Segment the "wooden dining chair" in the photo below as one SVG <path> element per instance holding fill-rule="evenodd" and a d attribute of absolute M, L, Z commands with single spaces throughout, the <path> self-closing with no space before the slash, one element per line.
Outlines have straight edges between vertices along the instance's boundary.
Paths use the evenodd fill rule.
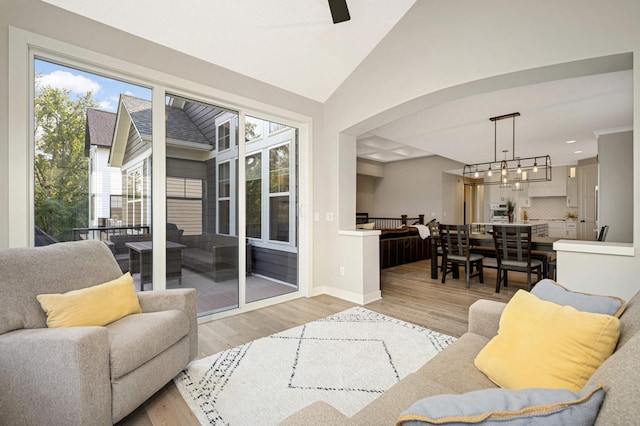
<path fill-rule="evenodd" d="M 440 242 L 439 226 L 439 222 L 435 219 L 430 220 L 426 225 L 429 229 L 430 237 L 434 239 L 435 243 L 434 245 L 435 249 L 435 253 L 431 255 L 435 255 L 437 259 L 438 258 L 442 259 L 443 255 L 442 246 Z M 444 271 L 441 261 L 438 268 Z M 438 264 L 437 260 L 435 264 Z"/>
<path fill-rule="evenodd" d="M 531 254 L 531 226 L 519 225 L 493 225 L 493 238 L 496 251 L 497 263 L 496 293 L 500 291 L 500 283 L 504 278 L 504 286 L 507 287 L 508 283 L 508 271 L 512 271 L 523 272 L 527 274 L 527 290 L 530 291 L 531 287 L 531 275 L 534 270 L 537 272 L 537 279 L 539 282 L 542 278 L 543 262 L 537 259 L 532 259 Z"/>
<path fill-rule="evenodd" d="M 439 228 L 440 240 L 443 253 L 442 268 L 442 283 L 444 284 L 448 273 L 453 272 L 458 270 L 459 265 L 464 265 L 465 269 L 466 283 L 466 287 L 470 289 L 470 278 L 478 275 L 480 283 L 483 283 L 483 256 L 479 254 L 471 253 L 470 248 L 469 235 L 471 230 L 470 225 L 457 225 L 439 224 Z M 473 274 L 473 266 L 477 266 L 477 272 Z"/>

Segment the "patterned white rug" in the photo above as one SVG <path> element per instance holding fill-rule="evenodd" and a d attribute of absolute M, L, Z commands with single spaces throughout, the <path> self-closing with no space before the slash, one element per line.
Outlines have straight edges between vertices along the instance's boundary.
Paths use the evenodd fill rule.
<path fill-rule="evenodd" d="M 334 315 L 245 344 L 193 362 L 173 380 L 189 406 L 203 425 L 275 425 L 297 411 L 318 400 L 326 401 L 347 416 L 352 416 L 404 377 L 420 368 L 423 364 L 455 340 L 455 338 L 359 307 L 355 307 Z"/>

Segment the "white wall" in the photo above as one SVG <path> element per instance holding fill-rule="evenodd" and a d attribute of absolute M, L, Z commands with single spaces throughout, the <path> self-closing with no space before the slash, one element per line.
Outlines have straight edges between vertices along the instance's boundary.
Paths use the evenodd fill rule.
<path fill-rule="evenodd" d="M 598 206 L 598 226 L 609 225 L 606 241 L 611 242 L 633 242 L 633 131 L 600 135 L 598 139 L 598 154 L 599 170 L 598 195 L 599 199 Z"/>
<path fill-rule="evenodd" d="M 358 184 L 363 183 L 363 187 L 357 186 L 358 200 L 364 199 L 368 195 L 370 199 L 369 210 L 357 210 L 368 212 L 371 217 L 400 217 L 403 213 L 412 218 L 424 213 L 426 221 L 433 217 L 441 220 L 445 212 L 450 217 L 456 217 L 456 209 L 462 206 L 449 205 L 443 210 L 442 198 L 443 191 L 456 191 L 456 181 L 455 176 L 447 174 L 443 176 L 444 171 L 461 168 L 462 164 L 437 156 L 429 156 L 406 160 L 384 163 L 384 176 L 369 182 L 358 175 Z M 451 176 L 451 180 L 447 180 L 447 176 Z M 373 191 L 372 197 L 369 191 Z"/>
<path fill-rule="evenodd" d="M 380 179 L 372 176 L 357 174 L 356 212 L 368 213 L 373 217 L 381 217 L 374 213 L 371 213 L 375 211 L 375 190 L 377 183 Z"/>
<path fill-rule="evenodd" d="M 640 2 L 633 0 L 617 0 L 606 2 L 592 0 L 536 1 L 490 0 L 482 2 L 463 0 L 445 2 L 422 0 L 417 2 L 376 48 L 350 76 L 325 104 L 325 143 L 322 147 L 328 164 L 339 164 L 334 160 L 348 153 L 345 145 L 340 146 L 335 143 L 340 133 L 361 134 L 409 113 L 461 97 L 507 87 L 618 69 L 619 61 L 630 61 L 630 56 L 620 54 L 633 53 L 634 68 L 639 69 L 640 60 Z M 591 280 L 603 282 L 637 276 L 640 272 L 640 264 L 633 255 L 613 262 L 608 255 L 596 256 L 600 268 L 590 276 Z M 327 284 L 334 280 L 334 271 L 325 267 L 329 253 L 341 242 L 332 231 L 315 237 L 319 255 L 316 259 L 316 270 L 327 272 L 316 277 Z M 342 181 L 318 190 L 317 202 L 341 205 L 340 214 L 352 217 L 356 210 L 345 208 L 356 195 L 344 190 Z M 355 170 L 329 168 L 316 173 L 316 182 L 326 175 L 338 175 L 343 179 L 355 179 Z M 640 72 L 634 74 L 634 124 L 640 119 Z M 640 241 L 640 214 L 634 214 L 634 241 Z M 634 136 L 634 164 L 640 164 L 638 138 Z M 640 188 L 640 173 L 634 169 L 634 188 Z M 638 197 L 634 197 L 634 211 L 639 212 Z"/>

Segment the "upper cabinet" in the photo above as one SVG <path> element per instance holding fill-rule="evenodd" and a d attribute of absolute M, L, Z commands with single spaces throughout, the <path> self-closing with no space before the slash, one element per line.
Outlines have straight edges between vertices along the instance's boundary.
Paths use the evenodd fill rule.
<path fill-rule="evenodd" d="M 576 172 L 577 167 L 571 166 L 567 168 L 568 173 L 566 181 L 567 181 L 567 190 L 566 194 L 567 198 L 566 202 L 568 207 L 578 207 L 578 184 Z"/>
<path fill-rule="evenodd" d="M 552 168 L 552 180 L 545 182 L 533 182 L 529 183 L 528 193 L 528 197 L 542 197 L 563 196 L 567 196 L 567 166 L 557 166 Z"/>

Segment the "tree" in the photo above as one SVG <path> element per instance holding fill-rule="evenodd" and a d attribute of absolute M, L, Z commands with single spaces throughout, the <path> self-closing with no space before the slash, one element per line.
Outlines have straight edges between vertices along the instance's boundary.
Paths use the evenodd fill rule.
<path fill-rule="evenodd" d="M 72 228 L 77 227 L 88 227 L 88 160 L 84 155 L 84 146 L 86 115 L 86 109 L 99 106 L 92 98 L 91 92 L 73 99 L 70 90 L 54 88 L 40 85 L 40 76 L 36 76 L 35 113 L 34 211 L 36 225 L 59 241 L 67 241 L 72 239 Z"/>

